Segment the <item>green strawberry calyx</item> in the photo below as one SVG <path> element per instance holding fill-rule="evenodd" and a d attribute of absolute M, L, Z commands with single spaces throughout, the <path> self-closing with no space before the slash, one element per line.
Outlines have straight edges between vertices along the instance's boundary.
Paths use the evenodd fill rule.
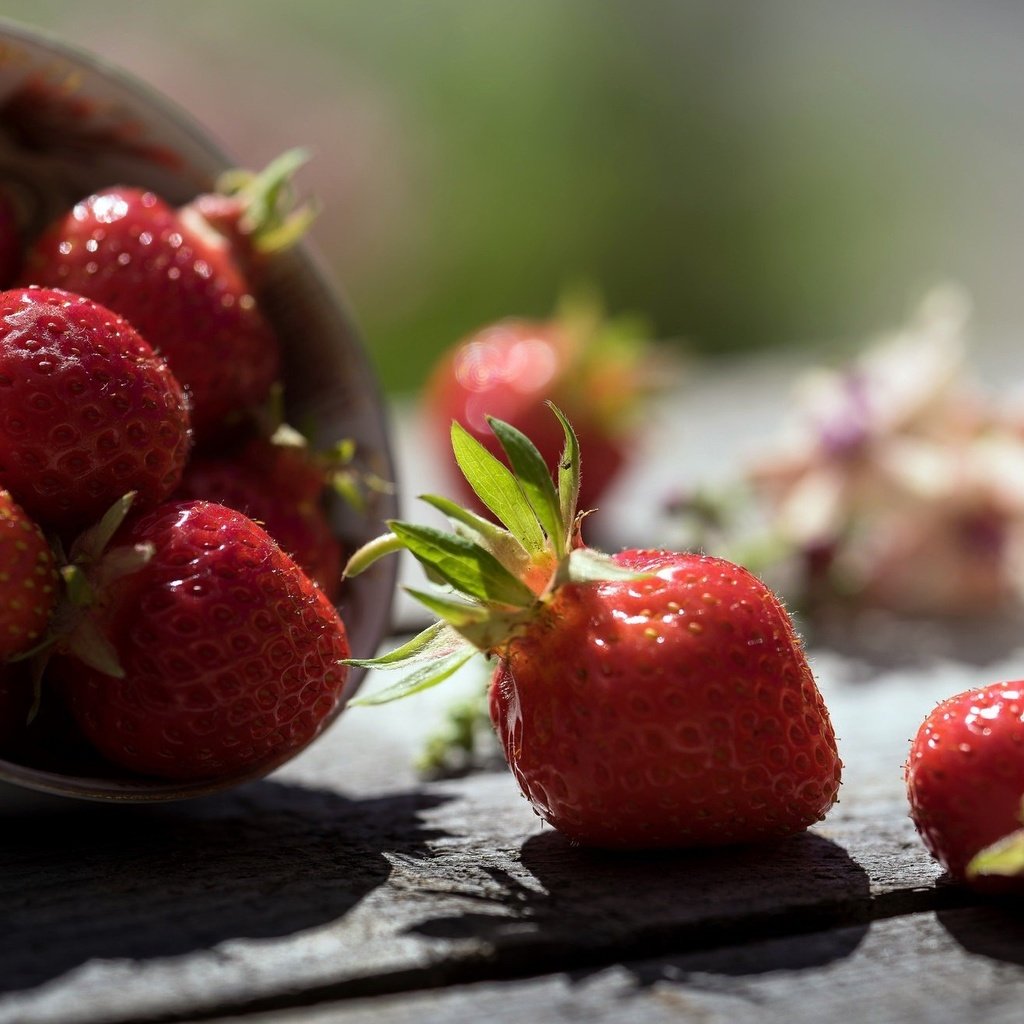
<path fill-rule="evenodd" d="M 967 865 L 965 872 L 967 878 L 972 880 L 989 877 L 1018 877 L 1024 875 L 1024 827 L 1011 832 L 978 852 Z M 1018 818 L 1024 823 L 1024 801 Z"/>
<path fill-rule="evenodd" d="M 400 648 L 375 659 L 349 659 L 348 664 L 387 670 L 406 669 L 398 683 L 352 704 L 379 704 L 426 689 L 449 677 L 477 653 L 500 655 L 562 584 L 638 578 L 635 572 L 621 568 L 611 557 L 583 545 L 581 535 L 582 514 L 577 512 L 580 478 L 580 451 L 575 432 L 561 410 L 548 403 L 564 429 L 565 441 L 555 481 L 535 445 L 519 429 L 490 416 L 488 422 L 512 466 L 511 470 L 455 421 L 450 433 L 456 462 L 475 493 L 496 518 L 496 523 L 435 494 L 420 498 L 448 518 L 452 531 L 396 520 L 388 521 L 390 531 L 353 552 L 345 569 L 345 577 L 357 575 L 382 557 L 405 549 L 415 557 L 437 589 L 428 591 L 409 587 L 405 590 L 437 616 L 439 620 Z"/>
<path fill-rule="evenodd" d="M 267 254 L 289 248 L 305 235 L 318 213 L 317 205 L 312 200 L 298 204 L 294 195 L 293 182 L 296 173 L 309 159 L 310 153 L 301 147 L 287 151 L 270 162 L 262 171 L 255 173 L 239 169 L 225 172 L 217 182 L 217 191 L 241 201 L 243 211 L 239 220 L 239 230 L 249 238 L 254 249 L 260 253 Z"/>
<path fill-rule="evenodd" d="M 681 367 L 678 355 L 652 340 L 652 329 L 643 318 L 628 314 L 608 315 L 599 291 L 585 282 L 579 282 L 563 290 L 552 320 L 564 352 L 567 369 L 560 387 L 567 409 L 584 410 L 591 420 L 618 434 L 631 425 L 636 415 L 653 396 L 664 393 L 678 377 Z"/>
<path fill-rule="evenodd" d="M 112 545 L 113 539 L 132 507 L 137 494 L 129 492 L 115 502 L 97 523 L 87 529 L 75 539 L 66 555 L 61 550 L 57 552 L 60 575 L 63 583 L 63 593 L 54 614 L 48 636 L 35 653 L 45 660 L 54 649 L 71 655 L 93 668 L 115 678 L 122 678 L 124 673 L 113 645 L 98 627 L 91 611 L 103 598 L 104 591 L 117 580 L 142 568 L 154 555 L 152 544 Z"/>

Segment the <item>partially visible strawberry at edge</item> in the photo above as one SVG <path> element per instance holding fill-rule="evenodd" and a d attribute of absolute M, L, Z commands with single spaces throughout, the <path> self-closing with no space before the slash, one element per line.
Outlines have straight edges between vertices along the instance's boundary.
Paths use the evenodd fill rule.
<path fill-rule="evenodd" d="M 1024 719 L 1024 679 L 973 688 L 943 700 L 926 716 L 913 740 L 904 770 L 911 817 L 926 848 L 956 882 L 965 882 L 976 890 L 1024 892 Z"/>

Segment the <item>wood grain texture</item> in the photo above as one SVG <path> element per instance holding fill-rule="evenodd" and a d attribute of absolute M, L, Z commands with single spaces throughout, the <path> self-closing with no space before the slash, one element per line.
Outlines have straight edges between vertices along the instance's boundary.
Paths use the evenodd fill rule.
<path fill-rule="evenodd" d="M 833 1018 L 847 1024 L 941 1024 L 968 1021 L 979 1024 L 1017 1024 L 1024 995 L 1023 934 L 1018 914 L 995 906 L 934 913 L 920 913 L 825 932 L 765 939 L 741 946 L 646 960 L 629 960 L 602 968 L 552 972 L 535 978 L 455 986 L 446 990 L 377 997 L 245 1018 L 250 1024 L 320 1024 L 341 1020 L 348 1024 L 394 1024 L 484 1020 L 539 1020 L 556 1024 L 585 1020 L 595 1022 L 643 1021 L 647 1024 L 677 1024 L 681 1021 L 720 1024 L 812 1024 Z M 217 1024 L 239 1021 L 234 1017 L 217 1019 Z M 993 947 L 993 934 L 1003 938 Z"/>
<path fill-rule="evenodd" d="M 717 949 L 724 961 L 761 942 L 793 941 L 793 955 L 812 941 L 856 949 L 882 923 L 927 911 L 953 912 L 971 899 L 942 883 L 907 820 L 900 769 L 908 737 L 936 698 L 963 670 L 874 672 L 824 651 L 814 660 L 841 738 L 847 781 L 835 812 L 809 833 L 763 848 L 656 856 L 614 856 L 575 848 L 535 817 L 504 770 L 426 785 L 416 778 L 412 757 L 450 699 L 441 690 L 384 709 L 353 709 L 307 753 L 269 780 L 208 800 L 157 808 L 39 804 L 10 809 L 4 820 L 4 870 L 0 877 L 0 1023 L 190 1020 L 249 1010 L 271 1010 L 426 990 L 492 979 L 497 982 L 572 969 L 596 978 L 616 963 L 703 955 Z M 468 674 L 455 688 L 477 684 Z"/>

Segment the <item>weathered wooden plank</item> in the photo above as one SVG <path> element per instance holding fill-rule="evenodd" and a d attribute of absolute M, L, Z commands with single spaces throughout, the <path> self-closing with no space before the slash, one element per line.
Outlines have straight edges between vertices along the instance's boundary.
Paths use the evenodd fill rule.
<path fill-rule="evenodd" d="M 639 955 L 686 951 L 763 936 L 854 923 L 959 899 L 934 888 L 938 871 L 917 842 L 905 814 L 899 768 L 910 733 L 942 688 L 964 671 L 949 669 L 857 680 L 858 666 L 824 654 L 815 660 L 844 745 L 848 782 L 836 813 L 808 834 L 767 849 L 656 857 L 616 857 L 577 850 L 538 822 L 505 772 L 421 785 L 410 756 L 447 701 L 440 691 L 388 709 L 353 709 L 321 741 L 272 780 L 193 804 L 143 808 L 76 807 L 13 814 L 4 820 L 4 871 L 0 877 L 0 1022 L 81 1022 L 186 1017 L 267 999 L 281 1002 L 411 989 L 499 974 L 551 970 L 568 961 L 601 965 Z"/>
<path fill-rule="evenodd" d="M 572 1022 L 583 1020 L 599 1023 L 632 1020 L 655 1024 L 697 1021 L 708 1024 L 816 1024 L 832 1018 L 853 1024 L 1018 1024 L 1024 999 L 1024 930 L 1016 913 L 988 907 L 915 914 L 820 933 L 764 939 L 747 945 L 656 959 L 628 961 L 603 968 L 560 971 L 533 978 L 454 986 L 444 990 L 354 1000 L 244 1018 L 250 1024 L 322 1024 L 340 1019 L 348 1024 L 397 1024 L 415 1020 L 421 1024 L 464 1020 Z M 219 1018 L 215 1024 L 228 1024 L 241 1018 Z"/>

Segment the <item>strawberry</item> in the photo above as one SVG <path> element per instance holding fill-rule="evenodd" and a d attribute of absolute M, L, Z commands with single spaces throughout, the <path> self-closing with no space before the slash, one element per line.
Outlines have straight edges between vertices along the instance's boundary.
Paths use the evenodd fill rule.
<path fill-rule="evenodd" d="M 458 422 L 495 457 L 505 458 L 500 445 L 488 426 L 488 414 L 504 420 L 531 438 L 553 472 L 561 452 L 563 432 L 547 411 L 546 401 L 553 400 L 571 417 L 588 469 L 581 481 L 580 503 L 583 509 L 595 508 L 624 467 L 632 435 L 631 415 L 650 387 L 648 371 L 652 362 L 637 325 L 624 321 L 603 321 L 591 301 L 585 305 L 576 301 L 548 321 L 508 318 L 481 328 L 443 354 L 427 382 L 424 401 L 427 421 L 437 438 L 446 442 L 451 422 Z"/>
<path fill-rule="evenodd" d="M 25 513 L 6 490 L 0 489 L 0 663 L 27 651 L 44 635 L 56 602 L 57 592 L 57 575 L 52 551 L 41 530 Z"/>
<path fill-rule="evenodd" d="M 190 445 L 189 415 L 183 390 L 164 362 L 125 320 L 92 300 L 56 289 L 33 287 L 0 292 L 0 484 L 8 489 L 27 514 L 45 528 L 75 532 L 97 519 L 112 502 L 129 490 L 138 492 L 140 505 L 157 503 L 177 487 Z"/>
<path fill-rule="evenodd" d="M 942 700 L 926 717 L 913 740 L 904 770 L 911 816 L 926 848 L 954 879 L 980 889 L 1020 889 L 1024 873 L 1024 829 L 1020 828 L 1024 795 L 1024 679 L 971 689 Z"/>
<path fill-rule="evenodd" d="M 270 770 L 312 740 L 339 705 L 348 673 L 343 661 L 349 650 L 344 625 L 327 598 L 261 528 L 238 512 L 210 502 L 169 503 L 117 525 L 126 504 L 112 511 L 72 549 L 69 595 L 52 664 L 83 734 L 108 760 L 136 772 L 177 780 L 241 777 Z"/>
<path fill-rule="evenodd" d="M 124 316 L 165 358 L 191 396 L 193 424 L 198 439 L 207 439 L 223 421 L 243 415 L 264 401 L 280 372 L 279 342 L 255 298 L 252 279 L 257 253 L 290 244 L 308 222 L 303 213 L 282 218 L 277 209 L 278 197 L 302 156 L 292 152 L 270 166 L 264 174 L 233 185 L 232 196 L 201 196 L 177 210 L 153 192 L 131 187 L 115 186 L 83 199 L 48 228 L 29 250 L 21 281 L 59 287 L 93 298 Z"/>
<path fill-rule="evenodd" d="M 836 798 L 841 768 L 829 717 L 791 622 L 776 596 L 743 568 L 718 558 L 656 550 L 622 552 L 612 558 L 582 545 L 575 509 L 579 483 L 579 444 L 561 413 L 565 447 L 556 488 L 536 447 L 518 430 L 492 417 L 490 424 L 515 471 L 514 475 L 457 424 L 451 432 L 457 462 L 504 529 L 440 497 L 425 498 L 453 521 L 455 533 L 393 520 L 390 533 L 354 553 L 346 570 L 355 574 L 389 552 L 408 548 L 446 592 L 412 591 L 442 619 L 397 652 L 357 663 L 381 668 L 412 667 L 409 676 L 363 703 L 386 700 L 435 684 L 461 666 L 478 649 L 496 660 L 489 696 L 491 718 L 520 789 L 541 816 L 575 841 L 608 848 L 684 847 L 745 842 L 795 833 L 823 817 Z"/>
<path fill-rule="evenodd" d="M 341 579 L 342 545 L 334 534 L 324 506 L 324 493 L 328 480 L 327 470 L 295 433 L 279 431 L 273 438 L 254 437 L 237 454 L 197 457 L 187 466 L 177 496 L 181 500 L 208 500 L 233 508 L 258 521 L 277 542 L 324 591 L 332 601 L 337 599 Z"/>

